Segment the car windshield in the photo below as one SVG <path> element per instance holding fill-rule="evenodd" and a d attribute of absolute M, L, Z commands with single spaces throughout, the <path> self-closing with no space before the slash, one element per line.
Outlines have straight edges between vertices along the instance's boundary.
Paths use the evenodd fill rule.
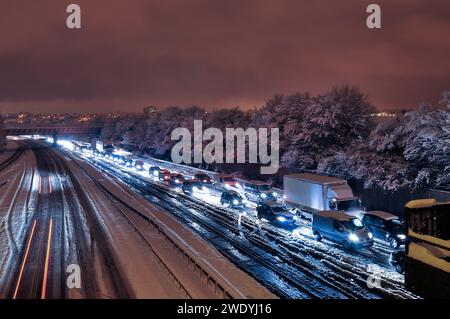
<path fill-rule="evenodd" d="M 393 219 L 388 221 L 388 226 L 389 224 L 390 228 L 394 229 L 398 229 L 406 226 L 404 224 L 400 219 Z"/>
<path fill-rule="evenodd" d="M 403 222 L 399 219 L 393 219 L 388 222 L 392 223 L 393 225 L 397 225 L 399 226 L 403 225 Z"/>
<path fill-rule="evenodd" d="M 258 185 L 258 190 L 262 192 L 270 191 L 271 190 L 271 186 L 269 185 L 260 185 L 259 187 Z"/>
<path fill-rule="evenodd" d="M 355 219 L 343 221 L 341 222 L 347 230 L 351 231 L 358 230 L 364 228 L 364 226 L 361 221 L 357 218 L 353 218 Z"/>
<path fill-rule="evenodd" d="M 353 209 L 360 209 L 361 207 L 361 205 L 359 199 L 353 199 L 355 200 L 339 201 L 337 203 L 337 210 L 341 210 L 345 211 Z"/>

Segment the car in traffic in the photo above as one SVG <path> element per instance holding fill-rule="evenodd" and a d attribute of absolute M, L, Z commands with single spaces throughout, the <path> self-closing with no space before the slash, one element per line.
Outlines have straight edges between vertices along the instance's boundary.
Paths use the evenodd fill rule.
<path fill-rule="evenodd" d="M 286 225 L 293 224 L 297 221 L 297 216 L 290 211 L 285 205 L 275 202 L 271 201 L 259 202 L 256 208 L 257 214 L 258 219 L 272 223 L 280 225 Z"/>
<path fill-rule="evenodd" d="M 270 184 L 260 181 L 253 180 L 251 181 L 240 182 L 241 188 L 242 188 L 247 199 L 254 202 L 269 201 L 278 201 L 278 193 L 274 191 Z"/>
<path fill-rule="evenodd" d="M 313 215 L 312 228 L 312 232 L 317 241 L 321 241 L 322 239 L 326 239 L 342 245 L 346 249 L 356 248 L 359 249 L 372 247 L 374 242 L 372 234 L 359 218 L 347 214 L 341 211 L 321 211 Z"/>
<path fill-rule="evenodd" d="M 193 179 L 196 180 L 206 186 L 208 186 L 212 185 L 212 180 L 210 176 L 206 174 L 202 173 L 198 173 L 193 176 Z"/>
<path fill-rule="evenodd" d="M 222 174 L 218 176 L 218 182 L 217 184 L 218 188 L 226 190 L 236 189 L 235 188 L 240 185 L 234 176 L 230 175 Z"/>
<path fill-rule="evenodd" d="M 105 157 L 105 153 L 101 151 L 97 150 L 94 150 L 94 156 L 98 158 L 103 158 Z"/>
<path fill-rule="evenodd" d="M 390 265 L 395 268 L 395 269 L 398 273 L 403 274 L 405 270 L 406 265 L 406 261 L 407 259 L 405 250 L 395 250 L 390 254 L 389 261 Z"/>
<path fill-rule="evenodd" d="M 186 194 L 193 194 L 197 193 L 206 192 L 208 191 L 208 187 L 207 187 L 200 182 L 196 180 L 185 180 L 183 183 L 182 187 L 182 191 Z"/>
<path fill-rule="evenodd" d="M 227 191 L 222 192 L 220 202 L 222 206 L 224 206 L 234 208 L 244 208 L 247 202 L 238 192 L 230 190 L 225 190 Z"/>
<path fill-rule="evenodd" d="M 183 175 L 178 173 L 173 173 L 170 175 L 169 184 L 175 187 L 182 187 L 183 183 L 184 183 L 185 179 Z"/>
<path fill-rule="evenodd" d="M 109 160 L 113 160 L 113 156 L 114 156 L 112 152 L 108 151 L 105 151 L 105 155 L 104 158 Z"/>
<path fill-rule="evenodd" d="M 122 157 L 121 161 L 118 163 L 121 164 L 123 166 L 130 168 L 133 166 L 133 160 L 129 158 L 123 157 Z"/>
<path fill-rule="evenodd" d="M 136 160 L 135 162 L 134 160 L 134 165 L 133 165 L 136 170 L 140 171 L 144 171 L 145 162 L 141 160 Z"/>
<path fill-rule="evenodd" d="M 121 161 L 122 157 L 116 154 L 112 154 L 111 156 L 111 160 L 116 163 L 119 163 Z"/>
<path fill-rule="evenodd" d="M 158 177 L 160 181 L 169 181 L 171 178 L 171 172 L 169 170 L 165 169 L 160 169 L 159 174 L 158 172 Z"/>
<path fill-rule="evenodd" d="M 157 166 L 152 166 L 150 167 L 148 172 L 150 176 L 155 178 L 159 177 L 159 173 L 161 169 Z"/>
<path fill-rule="evenodd" d="M 372 233 L 374 237 L 381 240 L 389 243 L 392 248 L 396 249 L 402 245 L 406 244 L 407 240 L 407 228 L 405 224 L 399 218 L 399 217 L 390 213 L 382 211 L 371 211 L 364 213 L 362 221 L 368 228 Z"/>

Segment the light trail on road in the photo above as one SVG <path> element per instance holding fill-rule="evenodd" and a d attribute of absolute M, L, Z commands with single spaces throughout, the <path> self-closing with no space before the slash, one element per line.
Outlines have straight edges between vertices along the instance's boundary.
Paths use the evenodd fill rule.
<path fill-rule="evenodd" d="M 48 240 L 47 245 L 46 255 L 44 271 L 44 275 L 42 288 L 41 299 L 45 299 L 46 297 L 47 286 L 48 276 L 48 272 L 50 260 L 50 254 L 52 237 L 53 227 L 53 221 L 54 220 L 50 219 L 49 228 Z"/>
<path fill-rule="evenodd" d="M 15 290 L 13 297 L 13 299 L 16 299 L 18 293 L 22 278 L 25 267 L 26 262 L 27 262 L 30 249 L 34 234 L 36 226 L 36 220 L 34 220 L 30 236 L 28 242 L 23 261 L 21 267 L 20 271 Z"/>

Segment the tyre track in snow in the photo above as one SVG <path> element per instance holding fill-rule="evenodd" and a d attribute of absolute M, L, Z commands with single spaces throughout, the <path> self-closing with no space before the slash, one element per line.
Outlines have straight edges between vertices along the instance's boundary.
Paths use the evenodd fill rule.
<path fill-rule="evenodd" d="M 241 229 L 237 227 L 237 214 L 180 193 L 175 193 L 173 189 L 148 180 L 138 175 L 109 167 L 100 161 L 94 160 L 98 168 L 115 177 L 122 180 L 126 176 L 126 182 L 151 201 L 167 211 L 171 212 L 210 242 L 219 240 L 211 238 L 211 232 L 220 237 L 240 253 L 260 262 L 263 266 L 267 261 L 260 257 L 269 252 L 275 257 L 275 262 L 265 266 L 270 268 L 281 262 L 288 264 L 289 269 L 278 276 L 289 282 L 292 273 L 296 272 L 297 277 L 302 276 L 303 279 L 312 277 L 317 281 L 313 284 L 309 283 L 310 291 L 303 291 L 304 296 L 311 298 L 323 298 L 324 291 L 317 290 L 317 286 L 321 285 L 329 290 L 326 298 L 412 298 L 417 297 L 405 290 L 399 282 L 388 282 L 383 288 L 369 289 L 367 285 L 367 278 L 372 274 L 356 267 L 351 263 L 341 260 L 339 256 L 335 257 L 317 247 L 299 242 L 293 244 L 291 240 L 287 240 L 287 232 L 280 230 L 275 232 L 274 227 L 266 225 L 262 226 L 263 232 L 253 236 L 259 227 L 255 223 L 254 219 L 244 217 Z M 269 282 L 264 282 L 241 261 L 237 260 L 235 253 L 222 249 L 221 251 L 240 268 L 249 273 L 272 290 L 276 294 L 287 297 L 294 297 L 282 291 L 281 287 L 276 288 Z M 243 236 L 247 243 L 233 241 L 232 237 Z M 248 251 L 248 247 L 256 247 L 261 250 L 257 253 Z M 373 252 L 363 253 L 363 257 L 368 258 L 373 257 Z M 213 217 L 213 222 L 209 219 L 205 218 L 202 214 Z M 307 279 L 302 282 L 303 286 L 308 286 Z M 295 287 L 296 281 L 289 283 Z M 356 253 L 355 258 L 361 257 Z M 278 273 L 272 269 L 274 275 Z"/>
<path fill-rule="evenodd" d="M 166 210 L 174 214 L 185 223 L 189 225 L 197 225 L 197 233 L 199 223 L 206 233 L 200 231 L 200 235 L 210 241 L 209 235 L 213 233 L 230 244 L 242 254 L 257 262 L 271 271 L 278 277 L 303 293 L 303 297 L 310 298 L 357 298 L 361 296 L 349 290 L 342 289 L 333 283 L 325 281 L 322 277 L 316 275 L 302 265 L 293 261 L 287 256 L 273 250 L 268 252 L 268 246 L 249 240 L 251 231 L 244 230 L 244 239 L 241 235 L 243 230 L 236 227 L 236 218 L 229 219 L 225 216 L 224 211 L 216 208 L 205 209 L 204 202 L 197 202 L 192 198 L 182 194 L 171 194 L 165 189 L 155 184 L 145 183 L 139 187 L 134 182 L 129 183 L 146 197 L 151 196 L 151 201 Z M 232 253 L 215 245 L 219 250 L 230 258 L 234 260 L 236 265 L 260 281 L 257 274 L 242 266 Z M 277 288 L 266 281 L 265 285 L 271 286 L 274 293 L 288 297 L 294 297 L 282 291 L 287 287 Z M 206 213 L 211 216 L 211 210 L 215 211 L 214 222 L 197 212 Z M 114 171 L 104 166 L 99 167 L 116 177 Z M 190 208 L 187 215 L 186 207 Z M 179 201 L 180 197 L 184 200 Z"/>

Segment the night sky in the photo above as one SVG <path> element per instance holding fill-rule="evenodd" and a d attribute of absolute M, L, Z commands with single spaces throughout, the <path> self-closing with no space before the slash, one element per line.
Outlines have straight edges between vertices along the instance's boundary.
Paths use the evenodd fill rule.
<path fill-rule="evenodd" d="M 139 111 L 146 105 L 152 104 L 159 107 L 200 105 L 208 109 L 239 106 L 246 108 L 260 105 L 275 93 L 289 94 L 298 91 L 323 92 L 333 86 L 347 84 L 358 86 L 379 109 L 395 109 L 412 108 L 422 101 L 437 102 L 443 90 L 450 90 L 450 0 L 398 0 L 392 1 L 326 0 L 146 0 L 70 0 L 0 0 L 0 111 L 71 112 Z M 382 30 L 368 30 L 365 24 L 367 5 L 374 2 L 382 6 Z M 66 29 L 66 6 L 75 2 L 82 7 L 82 30 Z"/>

